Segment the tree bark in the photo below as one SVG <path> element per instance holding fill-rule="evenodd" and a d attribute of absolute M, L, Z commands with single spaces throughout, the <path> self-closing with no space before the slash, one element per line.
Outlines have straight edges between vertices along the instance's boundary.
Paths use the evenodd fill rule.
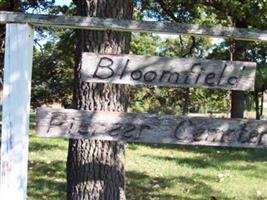
<path fill-rule="evenodd" d="M 183 92 L 182 107 L 182 115 L 187 115 L 189 112 L 190 96 L 189 98 L 190 90 L 189 88 L 184 88 L 182 92 Z"/>
<path fill-rule="evenodd" d="M 260 118 L 260 112 L 259 99 L 259 95 L 258 97 L 259 93 L 258 91 L 254 91 L 254 98 L 255 104 L 256 118 L 257 119 L 259 120 Z"/>
<path fill-rule="evenodd" d="M 231 118 L 242 118 L 244 117 L 245 105 L 245 95 L 244 91 L 231 91 Z M 235 59 L 233 60 L 245 60 L 245 50 L 243 45 L 242 47 L 242 42 L 238 41 L 236 41 L 235 44 Z M 241 20 L 236 22 L 235 26 L 238 28 L 247 28 L 248 26 L 247 21 L 246 23 L 245 19 L 241 19 Z"/>
<path fill-rule="evenodd" d="M 245 108 L 245 96 L 243 91 L 231 91 L 231 118 L 243 118 L 243 116 Z"/>
<path fill-rule="evenodd" d="M 260 113 L 260 117 L 264 116 L 263 115 L 264 101 L 264 89 L 262 89 L 261 94 L 261 104 Z"/>
<path fill-rule="evenodd" d="M 120 200 L 125 199 L 124 184 L 124 147 L 123 143 L 115 142 L 92 140 L 69 140 L 69 146 L 67 164 L 67 200 L 96 200 L 100 199 L 107 200 Z M 130 41 L 130 33 L 112 32 L 108 30 L 106 32 L 79 30 L 77 36 L 75 79 L 76 83 L 74 97 L 74 104 L 76 109 L 87 110 L 98 110 L 126 112 L 128 103 L 128 88 L 123 85 L 100 84 L 92 83 L 87 83 L 79 81 L 79 70 L 81 62 L 81 52 L 91 52 L 117 54 L 127 54 Z M 115 1 L 111 0 L 83 0 L 74 2 L 77 7 L 77 14 L 83 16 L 90 16 L 106 18 L 131 19 L 133 11 L 133 0 L 119 0 Z"/>

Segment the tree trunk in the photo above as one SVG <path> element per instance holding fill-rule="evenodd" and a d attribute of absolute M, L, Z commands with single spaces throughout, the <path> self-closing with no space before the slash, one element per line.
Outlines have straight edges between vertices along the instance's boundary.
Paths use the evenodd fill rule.
<path fill-rule="evenodd" d="M 189 99 L 190 89 L 188 88 L 184 88 L 182 92 L 183 92 L 182 95 L 183 96 L 182 101 L 182 115 L 187 115 L 189 112 L 189 105 L 190 97 Z"/>
<path fill-rule="evenodd" d="M 261 103 L 260 116 L 261 118 L 263 115 L 264 101 L 264 89 L 262 89 L 261 96 Z"/>
<path fill-rule="evenodd" d="M 245 95 L 244 91 L 231 91 L 231 118 L 242 118 L 244 117 L 245 105 Z M 236 41 L 235 44 L 235 59 L 233 60 L 245 60 L 245 50 L 243 44 L 242 46 L 242 41 Z M 245 19 L 241 19 L 239 22 L 238 20 L 235 26 L 238 28 L 248 28 L 247 21 L 246 23 Z"/>
<path fill-rule="evenodd" d="M 254 91 L 254 98 L 255 104 L 256 118 L 257 119 L 259 120 L 260 118 L 260 112 L 259 99 L 259 95 L 258 97 L 259 93 L 258 91 Z"/>
<path fill-rule="evenodd" d="M 243 116 L 245 108 L 245 96 L 243 91 L 231 91 L 231 118 L 243 118 Z"/>
<path fill-rule="evenodd" d="M 123 143 L 106 141 L 90 140 L 69 140 L 69 146 L 67 164 L 67 200 L 120 200 L 125 199 L 124 184 L 124 147 Z M 81 52 L 88 52 L 106 53 L 117 54 L 127 54 L 130 41 L 130 33 L 115 32 L 107 31 L 106 32 L 81 30 L 77 31 L 76 64 L 75 72 L 76 86 L 76 90 L 74 96 L 75 108 L 83 110 L 100 110 L 126 112 L 128 103 L 128 90 L 126 86 L 122 85 L 101 84 L 80 82 L 79 77 L 79 69 L 81 62 Z M 79 1 L 74 1 L 78 9 L 78 15 L 85 16 L 93 16 L 105 18 L 131 19 L 133 11 L 133 0 L 83 0 Z"/>

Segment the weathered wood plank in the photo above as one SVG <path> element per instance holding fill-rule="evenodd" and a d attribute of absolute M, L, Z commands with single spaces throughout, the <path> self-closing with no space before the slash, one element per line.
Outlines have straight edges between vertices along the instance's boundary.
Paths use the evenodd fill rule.
<path fill-rule="evenodd" d="M 117 83 L 115 84 L 146 85 L 150 85 L 174 87 L 193 87 L 216 88 L 231 90 L 254 90 L 254 86 L 256 69 L 256 63 L 250 62 L 233 62 L 229 61 L 179 58 L 173 58 L 154 56 L 151 57 L 138 55 L 105 55 L 90 53 L 83 53 L 81 71 L 81 80 L 88 82 Z"/>
<path fill-rule="evenodd" d="M 89 17 L 69 16 L 62 16 L 40 15 L 27 14 L 10 12 L 0 11 L 0 23 L 29 23 L 36 26 L 49 26 L 67 28 L 91 29 L 96 30 L 112 30 L 116 31 L 139 32 L 150 32 L 154 33 L 177 34 L 182 34 L 200 36 L 208 36 L 230 38 L 234 38 L 239 40 L 262 41 L 267 41 L 267 31 L 263 30 L 251 29 L 217 26 L 216 26 L 185 24 L 170 22 L 161 22 L 141 21 L 127 20 L 105 19 Z"/>
<path fill-rule="evenodd" d="M 47 137 L 60 137 L 78 139 L 84 138 L 89 139 L 114 140 L 120 140 L 133 142 L 156 143 L 186 144 L 193 145 L 230 146 L 231 147 L 242 147 L 267 148 L 267 121 L 246 120 L 234 119 L 221 119 L 194 117 L 147 114 L 127 113 L 105 112 L 94 112 L 74 110 L 60 109 L 39 108 L 37 111 L 37 121 L 36 132 L 38 136 Z"/>
<path fill-rule="evenodd" d="M 3 110 L 1 143 L 1 162 L 0 185 L 0 198 L 3 199 L 26 200 L 27 186 L 28 145 L 29 117 L 32 64 L 33 40 L 33 29 L 27 24 L 7 24 L 6 29 L 5 55 L 4 70 L 3 104 Z"/>

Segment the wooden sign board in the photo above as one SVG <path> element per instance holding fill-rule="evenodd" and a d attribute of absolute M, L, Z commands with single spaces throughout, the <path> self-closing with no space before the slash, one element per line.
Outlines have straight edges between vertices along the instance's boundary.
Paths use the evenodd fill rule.
<path fill-rule="evenodd" d="M 242 147 L 267 148 L 267 121 L 231 119 L 221 119 L 180 116 L 130 113 L 107 112 L 101 111 L 95 112 L 61 109 L 39 108 L 36 115 L 37 119 L 36 132 L 38 136 L 47 137 L 60 137 L 76 139 L 118 140 L 134 142 L 155 143 L 185 144 L 194 145 L 226 146 L 235 147 Z"/>
<path fill-rule="evenodd" d="M 152 57 L 137 55 L 103 55 L 91 53 L 83 53 L 82 59 L 81 76 L 81 81 L 92 82 L 138 85 L 149 85 L 175 87 L 193 87 L 214 88 L 218 88 L 230 90 L 254 90 L 255 75 L 256 69 L 256 63 L 246 62 L 213 60 L 177 58 L 173 58 L 153 56 Z"/>
<path fill-rule="evenodd" d="M 107 30 L 127 32 L 142 32 L 159 33 L 181 35 L 181 34 L 197 36 L 208 36 L 228 38 L 233 38 L 238 40 L 255 41 L 267 41 L 267 30 L 250 29 L 231 27 L 224 27 L 220 25 L 215 26 L 195 24 L 188 24 L 173 22 L 164 21 L 160 22 L 154 21 L 143 21 L 127 20 L 108 18 L 87 17 L 77 16 L 40 15 L 32 14 L 26 14 L 19 12 L 14 12 L 0 11 L 0 24 L 5 23 L 23 23 L 30 24 L 34 26 L 43 27 L 50 27 L 69 28 L 76 29 L 99 30 L 105 31 Z"/>

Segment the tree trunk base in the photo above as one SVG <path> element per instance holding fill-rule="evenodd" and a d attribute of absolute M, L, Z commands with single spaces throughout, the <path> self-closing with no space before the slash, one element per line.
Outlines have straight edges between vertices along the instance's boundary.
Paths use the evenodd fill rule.
<path fill-rule="evenodd" d="M 69 150 L 67 166 L 68 170 L 67 175 L 68 179 L 67 198 L 69 200 L 125 200 L 124 185 L 124 167 L 123 163 L 124 153 L 125 152 L 123 143 L 119 142 L 115 142 L 94 140 L 69 140 Z"/>

